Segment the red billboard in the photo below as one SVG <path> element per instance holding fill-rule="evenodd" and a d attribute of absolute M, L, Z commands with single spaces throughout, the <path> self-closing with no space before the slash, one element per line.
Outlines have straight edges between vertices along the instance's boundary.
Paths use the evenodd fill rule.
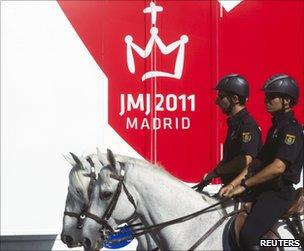
<path fill-rule="evenodd" d="M 148 160 L 162 165 L 175 176 L 187 182 L 196 182 L 221 159 L 221 149 L 226 133 L 226 119 L 215 105 L 215 93 L 213 89 L 219 79 L 226 74 L 237 73 L 249 80 L 250 94 L 248 109 L 261 126 L 264 137 L 270 124 L 270 117 L 265 111 L 263 94 L 260 90 L 267 77 L 277 73 L 285 73 L 296 79 L 300 87 L 300 102 L 296 109 L 296 115 L 302 122 L 304 117 L 303 98 L 303 79 L 304 65 L 303 38 L 304 2 L 300 0 L 286 1 L 249 0 L 237 1 L 206 1 L 172 0 L 145 1 L 137 0 L 131 1 L 103 0 L 99 1 L 58 1 L 66 16 L 94 59 L 108 78 L 109 122 L 118 134 L 124 139 L 139 153 Z"/>

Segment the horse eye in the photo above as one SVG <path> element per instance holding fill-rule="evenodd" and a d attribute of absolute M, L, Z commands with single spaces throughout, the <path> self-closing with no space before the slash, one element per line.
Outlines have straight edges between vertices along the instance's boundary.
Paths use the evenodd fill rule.
<path fill-rule="evenodd" d="M 104 191 L 106 192 L 101 192 L 100 194 L 100 198 L 101 200 L 105 200 L 109 199 L 112 195 L 112 192 L 108 191 Z"/>

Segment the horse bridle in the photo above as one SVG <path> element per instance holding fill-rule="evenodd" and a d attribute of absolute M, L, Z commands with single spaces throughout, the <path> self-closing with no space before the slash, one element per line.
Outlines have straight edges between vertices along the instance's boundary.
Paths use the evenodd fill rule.
<path fill-rule="evenodd" d="M 86 217 L 86 213 L 88 209 L 88 205 L 84 204 L 84 205 L 81 210 L 80 213 L 77 213 L 65 210 L 64 213 L 65 216 L 73 217 L 77 219 L 77 227 L 78 229 L 82 229 L 83 227 L 84 221 Z M 88 156 L 87 160 L 90 164 L 91 168 L 90 169 L 90 174 L 88 175 L 90 178 L 90 180 L 88 188 L 88 193 L 89 199 L 90 199 L 95 181 L 97 180 L 95 170 L 95 166 L 91 158 L 89 157 Z"/>
<path fill-rule="evenodd" d="M 134 207 L 136 210 L 136 204 L 134 199 L 128 190 L 124 182 L 124 171 L 122 168 L 120 174 L 115 173 L 111 173 L 110 176 L 112 178 L 119 181 L 117 185 L 117 187 L 109 204 L 102 217 L 100 217 L 87 211 L 88 212 L 85 212 L 86 217 L 93 219 L 95 221 L 101 225 L 101 229 L 98 231 L 101 233 L 105 236 L 115 232 L 111 226 L 109 225 L 108 221 L 112 215 L 115 209 L 122 190 L 124 190 L 125 193 L 128 199 Z M 124 163 L 119 162 L 122 167 L 124 167 Z"/>

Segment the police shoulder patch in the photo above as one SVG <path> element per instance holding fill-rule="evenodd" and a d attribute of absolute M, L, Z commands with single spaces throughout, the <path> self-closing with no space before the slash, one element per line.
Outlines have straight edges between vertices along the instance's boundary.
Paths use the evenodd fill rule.
<path fill-rule="evenodd" d="M 295 135 L 287 134 L 286 133 L 285 142 L 287 145 L 291 145 L 295 142 L 296 136 Z"/>
<path fill-rule="evenodd" d="M 242 135 L 242 141 L 245 143 L 247 143 L 251 141 L 251 132 L 243 132 Z"/>

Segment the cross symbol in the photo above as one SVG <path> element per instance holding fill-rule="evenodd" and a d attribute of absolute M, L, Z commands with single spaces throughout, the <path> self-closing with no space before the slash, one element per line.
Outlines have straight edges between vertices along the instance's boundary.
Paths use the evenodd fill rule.
<path fill-rule="evenodd" d="M 145 8 L 143 11 L 143 13 L 151 13 L 151 19 L 152 25 L 155 25 L 156 23 L 157 16 L 157 12 L 159 12 L 163 11 L 163 7 L 159 6 L 156 6 L 154 2 L 151 1 L 150 3 L 150 7 Z"/>

